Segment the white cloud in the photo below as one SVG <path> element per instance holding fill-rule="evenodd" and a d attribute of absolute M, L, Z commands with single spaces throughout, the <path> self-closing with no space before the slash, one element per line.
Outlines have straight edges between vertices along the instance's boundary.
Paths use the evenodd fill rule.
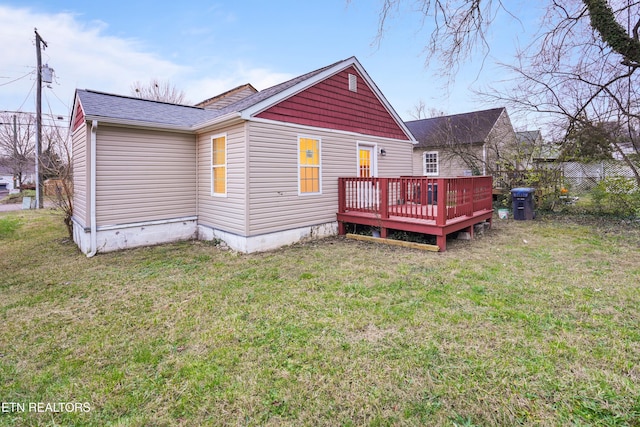
<path fill-rule="evenodd" d="M 43 93 L 44 102 L 50 103 L 53 113 L 67 115 L 72 104 L 74 89 L 79 88 L 129 95 L 131 84 L 137 81 L 146 82 L 153 78 L 167 80 L 179 89 L 185 90 L 188 99 L 197 102 L 248 82 L 260 89 L 276 84 L 291 77 L 287 74 L 275 73 L 267 69 L 246 67 L 241 60 L 225 58 L 226 67 L 219 67 L 220 59 L 199 60 L 197 68 L 190 64 L 178 64 L 151 52 L 151 46 L 140 40 L 115 37 L 108 34 L 108 23 L 96 21 L 89 22 L 83 21 L 81 16 L 70 13 L 45 14 L 26 8 L 14 8 L 0 5 L 0 39 L 4 48 L 0 60 L 0 110 L 11 110 L 35 111 L 35 74 L 36 56 L 34 26 L 48 45 L 42 56 L 43 62 L 55 70 L 55 79 L 51 89 L 46 88 Z M 32 74 L 15 82 L 10 82 L 28 73 Z M 192 40 L 185 40 L 185 43 L 196 43 L 197 36 Z M 43 111 L 48 111 L 48 105 L 43 105 Z M 214 74 L 210 70 L 221 70 Z"/>
<path fill-rule="evenodd" d="M 24 8 L 17 9 L 0 5 L 0 36 L 6 48 L 0 58 L 0 68 L 3 72 L 0 89 L 2 104 L 0 109 L 12 110 L 20 108 L 22 103 L 32 89 L 35 78 L 36 56 L 34 26 L 49 46 L 43 52 L 41 60 L 55 70 L 55 81 L 50 89 L 45 89 L 45 97 L 55 106 L 56 112 L 67 112 L 67 108 L 57 98 L 70 105 L 76 87 L 128 94 L 131 83 L 137 80 L 149 80 L 151 69 L 156 77 L 170 78 L 183 72 L 188 68 L 162 59 L 144 51 L 141 42 L 104 35 L 108 25 L 100 22 L 80 23 L 75 15 L 64 13 L 47 15 Z M 10 84 L 4 84 L 31 71 L 31 77 Z M 26 111 L 33 111 L 34 100 L 30 99 L 21 108 Z"/>
<path fill-rule="evenodd" d="M 187 83 L 184 87 L 188 100 L 196 103 L 244 84 L 249 83 L 253 85 L 257 90 L 262 90 L 290 79 L 294 77 L 293 75 L 284 73 L 276 73 L 264 68 L 254 68 L 248 67 L 239 62 L 229 67 L 226 71 L 222 71 L 215 75 L 207 76 L 203 76 Z M 211 69 L 216 69 L 216 67 L 211 67 Z"/>

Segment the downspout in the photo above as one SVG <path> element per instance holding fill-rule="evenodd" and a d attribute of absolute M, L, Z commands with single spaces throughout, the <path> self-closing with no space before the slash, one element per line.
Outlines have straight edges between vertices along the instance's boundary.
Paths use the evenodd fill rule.
<path fill-rule="evenodd" d="M 96 198 L 96 153 L 98 120 L 93 120 L 91 125 L 90 148 L 90 225 L 90 252 L 85 255 L 89 258 L 94 256 L 97 252 L 97 243 Z"/>
<path fill-rule="evenodd" d="M 484 176 L 486 175 L 487 159 L 486 143 L 484 143 L 482 147 L 483 153 L 483 166 L 482 175 Z"/>

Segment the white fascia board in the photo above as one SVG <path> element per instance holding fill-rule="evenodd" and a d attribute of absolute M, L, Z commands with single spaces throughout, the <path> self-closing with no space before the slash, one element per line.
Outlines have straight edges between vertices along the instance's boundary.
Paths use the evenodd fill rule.
<path fill-rule="evenodd" d="M 247 122 L 260 123 L 282 125 L 284 124 L 288 127 L 303 130 L 308 133 L 312 133 L 318 131 L 342 135 L 346 135 L 362 139 L 365 138 L 374 138 L 384 140 L 407 143 L 414 145 L 418 142 L 381 136 L 360 133 L 356 132 L 337 129 L 320 127 L 293 123 L 285 123 L 278 121 L 269 119 L 257 118 L 250 118 Z"/>
<path fill-rule="evenodd" d="M 233 124 L 238 123 L 244 120 L 240 112 L 233 112 L 215 118 L 205 122 L 197 124 L 190 129 L 200 132 L 212 127 L 218 126 L 222 124 Z"/>
<path fill-rule="evenodd" d="M 177 132 L 188 133 L 193 133 L 193 129 L 188 126 L 178 126 L 166 124 L 141 121 L 136 120 L 113 118 L 101 116 L 87 115 L 84 120 L 90 122 L 95 120 L 103 124 L 124 127 L 132 127 L 143 128 L 153 130 L 160 130 L 165 131 L 169 130 Z"/>

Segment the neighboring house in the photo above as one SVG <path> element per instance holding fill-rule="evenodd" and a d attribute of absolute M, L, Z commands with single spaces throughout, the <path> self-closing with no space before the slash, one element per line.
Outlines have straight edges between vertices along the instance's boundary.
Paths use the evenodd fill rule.
<path fill-rule="evenodd" d="M 10 191 L 15 190 L 19 185 L 18 178 L 14 175 L 14 171 L 11 167 L 4 165 L 0 165 L 0 190 L 4 189 Z M 27 165 L 23 168 L 22 175 L 22 183 L 25 184 L 29 183 L 33 184 L 35 181 L 35 164 L 33 160 L 30 160 Z"/>
<path fill-rule="evenodd" d="M 236 250 L 244 252 L 267 250 L 308 238 L 337 233 L 338 177 L 360 175 L 365 165 L 370 176 L 400 176 L 410 169 L 414 138 L 357 59 L 352 57 L 258 92 L 248 84 L 202 102 L 200 107 L 170 104 L 85 90 L 76 90 L 71 126 L 74 157 L 74 240 L 87 255 L 125 248 L 195 238 L 207 240 L 220 239 Z"/>
<path fill-rule="evenodd" d="M 539 129 L 534 131 L 524 131 L 516 132 L 517 149 L 518 153 L 516 161 L 516 170 L 524 170 L 532 168 L 533 165 L 536 159 L 541 157 L 544 146 L 541 131 Z"/>
<path fill-rule="evenodd" d="M 478 175 L 492 175 L 500 168 L 499 161 L 507 158 L 508 151 L 515 147 L 516 137 L 505 107 L 493 109 L 405 122 L 417 141 L 413 154 L 413 175 L 419 175 L 439 177 L 448 177 Z"/>

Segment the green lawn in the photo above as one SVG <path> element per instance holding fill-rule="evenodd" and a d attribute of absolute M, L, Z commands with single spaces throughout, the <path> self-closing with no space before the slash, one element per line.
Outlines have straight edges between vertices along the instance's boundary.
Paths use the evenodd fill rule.
<path fill-rule="evenodd" d="M 519 222 L 494 220 L 494 229 L 472 242 L 450 241 L 447 253 L 434 253 L 333 238 L 254 255 L 240 255 L 203 242 L 190 242 L 104 254 L 87 260 L 66 237 L 61 217 L 51 211 L 0 213 L 0 425 L 156 426 L 239 425 L 337 426 L 384 425 L 484 426 L 503 425 L 640 426 L 640 227 L 622 224 L 551 218 Z M 53 403 L 79 403 L 81 410 L 54 412 Z M 39 404 L 44 412 L 30 411 L 29 404 Z"/>

